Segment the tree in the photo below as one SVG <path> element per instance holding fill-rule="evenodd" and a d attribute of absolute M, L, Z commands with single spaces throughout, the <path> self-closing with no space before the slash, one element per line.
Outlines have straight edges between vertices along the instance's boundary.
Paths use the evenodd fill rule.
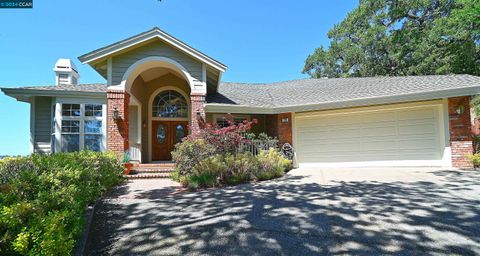
<path fill-rule="evenodd" d="M 480 75 L 480 0 L 360 0 L 359 6 L 347 15 L 343 21 L 336 25 L 328 32 L 328 36 L 331 40 L 329 48 L 318 47 L 312 54 L 307 57 L 303 71 L 314 78 L 325 77 L 352 77 L 451 74 L 467 74 Z"/>
<path fill-rule="evenodd" d="M 221 127 L 216 123 L 208 123 L 203 120 L 199 120 L 201 129 L 200 134 L 192 136 L 194 140 L 195 139 L 199 138 L 214 146 L 217 150 L 218 153 L 223 153 L 227 152 L 231 153 L 235 153 L 241 144 L 249 140 L 245 137 L 245 133 L 251 129 L 253 125 L 258 123 L 257 119 L 252 119 L 252 121 L 245 120 L 237 124 L 231 114 L 226 115 L 226 120 L 229 125 L 225 127 Z"/>

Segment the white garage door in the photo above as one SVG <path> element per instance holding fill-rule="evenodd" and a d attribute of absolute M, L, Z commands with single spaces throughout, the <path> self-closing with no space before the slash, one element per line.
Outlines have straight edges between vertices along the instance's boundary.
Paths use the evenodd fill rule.
<path fill-rule="evenodd" d="M 295 115 L 297 161 L 300 166 L 439 166 L 446 164 L 441 160 L 444 156 L 445 141 L 442 110 L 443 112 L 442 102 L 430 102 L 421 104 L 404 104 L 374 107 L 359 108 L 342 110 L 299 113 Z"/>

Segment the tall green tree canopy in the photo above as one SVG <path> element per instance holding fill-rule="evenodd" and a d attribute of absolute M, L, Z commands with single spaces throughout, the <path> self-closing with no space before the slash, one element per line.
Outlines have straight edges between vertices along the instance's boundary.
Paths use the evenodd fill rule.
<path fill-rule="evenodd" d="M 344 20 L 335 26 L 328 32 L 328 36 L 331 40 L 329 48 L 319 47 L 306 59 L 303 72 L 315 78 L 322 77 L 352 77 L 451 74 L 469 74 L 480 75 L 480 0 L 360 0 L 358 7 L 348 14 Z"/>

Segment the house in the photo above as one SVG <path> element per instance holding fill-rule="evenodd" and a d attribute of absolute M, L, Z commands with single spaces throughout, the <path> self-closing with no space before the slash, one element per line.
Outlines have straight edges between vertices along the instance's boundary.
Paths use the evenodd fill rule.
<path fill-rule="evenodd" d="M 470 97 L 480 93 L 480 78 L 468 75 L 453 75 L 320 79 L 304 79 L 266 84 L 230 83 L 220 81 L 227 66 L 159 29 L 153 29 L 79 56 L 79 60 L 84 64 L 88 64 L 107 80 L 107 84 L 78 84 L 80 76 L 73 62 L 62 58 L 55 64 L 56 84 L 51 86 L 35 86 L 1 89 L 5 94 L 31 105 L 31 143 L 33 152 L 49 153 L 87 149 L 100 151 L 107 150 L 121 154 L 130 149 L 132 159 L 145 163 L 171 159 L 171 150 L 186 134 L 199 132 L 198 119 L 203 118 L 210 122 L 224 122 L 225 113 L 230 113 L 237 119 L 256 119 L 260 122 L 254 128 L 255 132 L 265 132 L 293 145 L 296 154 L 295 163 L 300 166 L 441 166 L 470 167 L 467 155 L 472 153 Z"/>

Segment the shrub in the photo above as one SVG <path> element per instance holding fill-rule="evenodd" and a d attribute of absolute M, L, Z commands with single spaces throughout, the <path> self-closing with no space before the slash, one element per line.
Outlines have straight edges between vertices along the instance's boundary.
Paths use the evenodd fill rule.
<path fill-rule="evenodd" d="M 202 129 L 198 138 L 205 140 L 209 144 L 214 146 L 216 150 L 216 153 L 236 153 L 238 148 L 241 143 L 247 140 L 243 135 L 252 128 L 252 125 L 257 123 L 256 118 L 251 121 L 245 120 L 241 123 L 237 123 L 233 120 L 233 116 L 229 115 L 225 118 L 229 125 L 226 127 L 219 127 L 217 123 L 201 123 Z"/>
<path fill-rule="evenodd" d="M 176 171 L 172 176 L 173 179 L 192 189 L 203 187 L 211 187 L 242 183 L 250 181 L 271 179 L 281 176 L 291 168 L 291 162 L 283 157 L 278 151 L 278 140 L 268 136 L 264 133 L 257 136 L 248 132 L 256 121 L 245 121 L 241 123 L 235 123 L 232 116 L 227 117 L 228 126 L 222 128 L 215 124 L 201 123 L 202 130 L 199 134 L 194 136 L 190 135 L 179 144 L 176 145 L 172 157 L 176 164 Z M 256 156 L 252 153 L 260 153 Z"/>
<path fill-rule="evenodd" d="M 283 176 L 285 172 L 291 168 L 291 162 L 283 157 L 278 151 L 271 149 L 271 150 L 263 152 L 256 156 L 248 152 L 236 154 L 227 153 L 223 154 L 217 154 L 204 159 L 199 162 L 192 169 L 192 171 L 187 174 L 182 175 L 178 173 L 176 175 L 177 179 L 184 185 L 192 189 L 196 189 L 202 187 L 213 187 L 238 184 L 251 181 L 272 179 Z"/>
<path fill-rule="evenodd" d="M 193 169 L 198 163 L 204 159 L 214 155 L 216 151 L 215 147 L 208 143 L 202 139 L 195 139 L 189 136 L 181 143 L 176 144 L 173 152 L 172 153 L 172 158 L 175 163 L 176 169 L 179 175 L 183 176 L 191 173 Z"/>
<path fill-rule="evenodd" d="M 66 255 L 71 254 L 76 238 L 83 228 L 83 217 L 86 206 L 94 201 L 105 191 L 121 182 L 123 168 L 114 155 L 107 153 L 84 152 L 60 153 L 52 155 L 32 155 L 28 157 L 8 158 L 0 160 L 0 255 Z"/>
<path fill-rule="evenodd" d="M 269 150 L 270 148 L 279 149 L 279 144 L 278 146 L 279 141 L 277 138 L 271 137 L 264 133 L 261 133 L 257 135 L 253 133 L 246 133 L 245 136 L 246 140 L 242 148 L 241 146 L 240 151 L 247 151 L 259 153 L 262 150 Z"/>
<path fill-rule="evenodd" d="M 476 153 L 474 154 L 469 156 L 470 159 L 475 167 L 476 167 L 480 166 L 480 153 Z"/>
<path fill-rule="evenodd" d="M 236 184 L 245 182 L 254 179 L 253 173 L 258 169 L 257 159 L 250 153 L 233 154 L 228 153 L 224 154 L 219 154 L 205 159 L 195 166 L 192 175 L 195 176 L 208 175 L 215 178 L 215 182 L 210 184 L 200 184 L 204 187 L 216 186 L 226 184 Z"/>
<path fill-rule="evenodd" d="M 292 169 L 292 162 L 284 157 L 282 154 L 272 148 L 267 151 L 262 151 L 257 157 L 260 167 L 256 176 L 260 180 L 266 180 L 283 176 L 285 172 L 286 172 Z"/>

